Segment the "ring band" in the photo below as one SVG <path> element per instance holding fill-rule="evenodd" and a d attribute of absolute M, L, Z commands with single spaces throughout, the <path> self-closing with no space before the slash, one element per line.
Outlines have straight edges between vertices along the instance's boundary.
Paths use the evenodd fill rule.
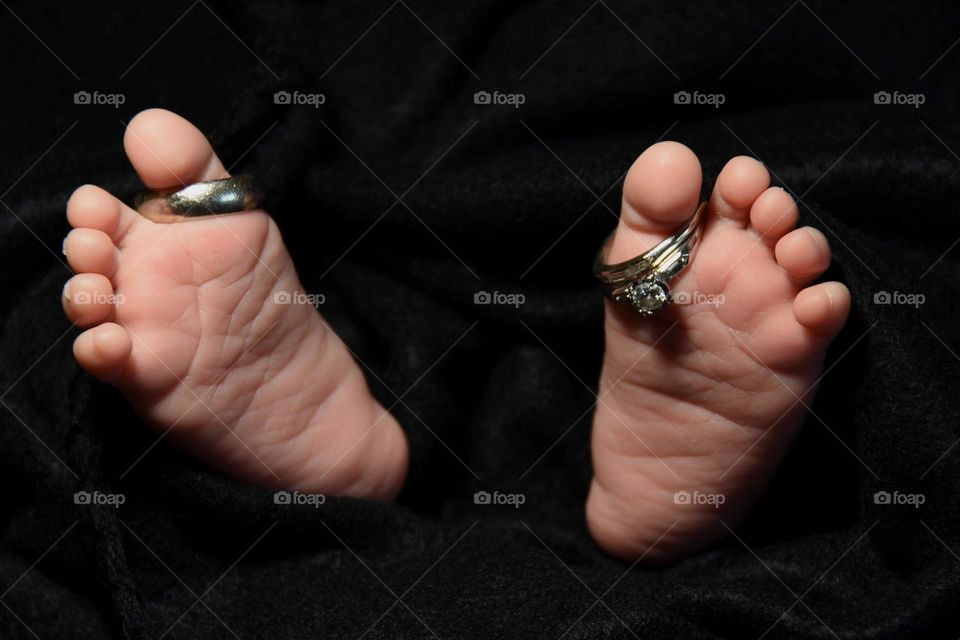
<path fill-rule="evenodd" d="M 223 179 L 200 182 L 167 190 L 152 190 L 139 193 L 134 200 L 134 207 L 141 215 L 160 221 L 166 221 L 176 216 L 195 217 L 233 213 L 258 209 L 260 202 L 260 195 L 254 184 L 252 176 L 242 175 Z"/>
<path fill-rule="evenodd" d="M 609 265 L 606 261 L 613 238 L 613 234 L 604 242 L 595 260 L 593 268 L 594 275 L 602 284 L 605 295 L 616 302 L 633 306 L 642 316 L 649 316 L 673 300 L 668 283 L 682 271 L 689 263 L 700 237 L 706 205 L 703 201 L 683 229 L 664 240 L 648 251 L 624 262 Z"/>

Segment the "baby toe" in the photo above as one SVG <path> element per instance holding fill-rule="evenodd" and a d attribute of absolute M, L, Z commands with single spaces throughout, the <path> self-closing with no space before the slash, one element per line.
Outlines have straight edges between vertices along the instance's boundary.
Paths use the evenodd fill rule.
<path fill-rule="evenodd" d="M 68 281 L 63 290 L 62 299 L 63 307 L 68 318 L 78 326 L 87 327 L 98 324 L 108 319 L 113 314 L 115 298 L 113 287 L 109 280 L 104 275 L 93 273 L 83 273 L 75 276 Z"/>
<path fill-rule="evenodd" d="M 132 348 L 132 341 L 128 331 L 116 323 L 105 323 L 84 332 L 75 340 L 73 347 L 74 356 L 80 365 L 95 377 L 105 382 L 115 383 L 120 372 L 129 358 Z"/>
<path fill-rule="evenodd" d="M 672 233 L 691 217 L 696 210 L 700 194 L 702 175 L 699 161 L 692 151 L 680 143 L 665 141 L 653 145 L 643 152 L 630 168 L 624 181 L 622 207 L 619 224 L 615 232 L 607 258 L 610 264 L 630 259 L 646 251 Z"/>
<path fill-rule="evenodd" d="M 135 224 L 147 221 L 134 211 L 125 205 L 113 195 L 101 188 L 93 185 L 83 185 L 74 191 L 67 203 L 67 216 L 69 224 L 76 229 L 85 228 L 98 230 L 108 235 L 114 243 L 120 243 L 125 235 Z"/>
<path fill-rule="evenodd" d="M 770 244 L 774 244 L 787 233 L 795 228 L 799 215 L 797 204 L 791 195 L 781 188 L 772 186 L 762 193 L 753 204 L 750 209 L 750 221 L 751 225 L 758 235 Z"/>
<path fill-rule="evenodd" d="M 790 232 L 778 241 L 775 248 L 775 253 L 777 261 L 793 282 L 799 284 L 806 284 L 822 274 L 829 266 L 831 259 L 829 243 L 823 233 L 811 227 L 804 227 Z"/>
<path fill-rule="evenodd" d="M 71 231 L 64 240 L 63 250 L 72 269 L 78 273 L 97 273 L 110 278 L 113 274 L 117 265 L 118 251 L 110 237 L 102 231 L 90 228 L 79 228 Z"/>
<path fill-rule="evenodd" d="M 764 165 L 756 159 L 745 156 L 739 156 L 729 160 L 718 176 L 710 201 L 710 211 L 717 216 L 743 224 L 747 222 L 751 206 L 754 202 L 770 185 L 770 175 Z"/>
<path fill-rule="evenodd" d="M 795 298 L 793 307 L 795 317 L 799 323 L 814 333 L 824 338 L 831 339 L 841 330 L 849 313 L 851 302 L 851 296 L 847 287 L 840 282 L 825 282 L 802 290 Z"/>
<path fill-rule="evenodd" d="M 140 112 L 129 122 L 124 135 L 124 147 L 129 160 L 146 186 L 153 189 L 183 186 L 200 181 L 225 178 L 228 174 L 205 135 L 190 122 L 177 114 L 163 109 L 155 108 Z"/>

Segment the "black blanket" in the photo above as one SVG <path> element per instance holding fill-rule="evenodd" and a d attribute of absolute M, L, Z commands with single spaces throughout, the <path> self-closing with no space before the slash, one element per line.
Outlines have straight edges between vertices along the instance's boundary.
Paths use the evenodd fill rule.
<path fill-rule="evenodd" d="M 960 19 L 952 3 L 739 3 L 584 1 L 235 3 L 234 2 L 18 3 L 0 11 L 3 95 L 0 327 L 0 471 L 3 479 L 0 563 L 0 638 L 631 638 L 955 638 L 960 630 L 960 432 L 958 292 L 960 128 L 957 124 Z M 588 272 L 594 252 L 615 223 L 623 174 L 642 149 L 661 138 L 680 140 L 700 154 L 708 186 L 728 157 L 746 153 L 764 161 L 779 184 L 801 199 L 801 222 L 824 230 L 836 251 L 831 273 L 854 291 L 853 315 L 833 348 L 811 417 L 767 494 L 734 537 L 671 567 L 652 569 L 614 561 L 591 544 L 582 513 L 590 471 L 588 437 L 603 346 L 601 297 Z M 60 253 L 66 199 L 75 186 L 92 181 L 128 199 L 139 186 L 120 146 L 125 121 L 151 105 L 174 109 L 207 131 L 228 167 L 258 175 L 308 291 L 326 296 L 321 311 L 361 360 L 374 392 L 409 432 L 414 463 L 404 493 L 395 505 L 329 498 L 321 505 L 276 504 L 272 492 L 232 482 L 193 462 L 142 424 L 119 393 L 82 373 L 70 355 L 75 329 L 63 318 L 57 298 L 69 272 Z M 479 491 L 516 496 L 512 504 L 488 505 Z"/>

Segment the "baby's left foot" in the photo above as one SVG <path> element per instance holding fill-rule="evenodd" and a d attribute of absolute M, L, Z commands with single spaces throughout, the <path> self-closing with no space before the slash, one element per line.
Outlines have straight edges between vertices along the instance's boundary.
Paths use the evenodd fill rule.
<path fill-rule="evenodd" d="M 721 537 L 742 518 L 764 488 L 804 418 L 830 340 L 839 332 L 849 312 L 849 290 L 837 281 L 808 286 L 830 263 L 830 250 L 825 236 L 812 228 L 795 229 L 798 213 L 794 200 L 780 188 L 769 188 L 769 174 L 760 162 L 744 157 L 732 159 L 720 173 L 708 206 L 701 241 L 688 269 L 669 284 L 677 301 L 644 318 L 632 308 L 606 301 L 606 350 L 592 440 L 595 473 L 586 508 L 588 524 L 597 544 L 618 557 L 664 562 L 695 550 Z M 650 147 L 634 164 L 625 180 L 622 216 L 608 257 L 611 264 L 639 255 L 675 231 L 694 213 L 701 189 L 701 169 L 695 154 L 681 144 L 665 142 Z"/>

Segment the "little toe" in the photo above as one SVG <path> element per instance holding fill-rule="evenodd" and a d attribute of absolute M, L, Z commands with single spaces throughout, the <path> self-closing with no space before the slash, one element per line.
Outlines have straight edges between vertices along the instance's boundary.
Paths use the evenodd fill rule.
<path fill-rule="evenodd" d="M 83 185 L 74 191 L 67 203 L 67 218 L 71 226 L 77 229 L 84 228 L 99 230 L 108 235 L 114 243 L 119 244 L 133 225 L 144 220 L 141 216 L 104 189 L 93 185 Z"/>
<path fill-rule="evenodd" d="M 770 176 L 764 165 L 756 159 L 745 156 L 739 156 L 729 160 L 718 176 L 710 201 L 710 210 L 714 215 L 745 225 L 748 219 L 751 206 L 755 201 L 770 185 Z"/>
<path fill-rule="evenodd" d="M 777 261 L 793 282 L 799 284 L 806 284 L 822 274 L 829 266 L 831 259 L 829 243 L 823 233 L 811 227 L 802 227 L 787 234 L 778 241 L 775 248 L 775 253 Z"/>
<path fill-rule="evenodd" d="M 850 311 L 851 301 L 851 296 L 847 287 L 840 282 L 826 282 L 812 286 L 801 291 L 794 300 L 794 315 L 799 323 L 814 333 L 826 339 L 832 339 L 842 328 Z"/>
<path fill-rule="evenodd" d="M 80 365 L 95 377 L 105 382 L 113 384 L 117 382 L 117 378 L 129 358 L 132 348 L 132 341 L 128 331 L 116 323 L 105 323 L 81 333 L 75 341 L 73 347 L 74 356 Z"/>
<path fill-rule="evenodd" d="M 654 144 L 642 153 L 629 170 L 624 182 L 622 210 L 619 224 L 614 235 L 607 259 L 611 263 L 627 260 L 646 251 L 672 233 L 693 215 L 699 200 L 702 178 L 700 163 L 695 154 L 683 144 L 668 141 Z"/>
<path fill-rule="evenodd" d="M 64 240 L 63 251 L 71 268 L 78 273 L 97 273 L 111 278 L 115 271 L 118 257 L 118 250 L 108 235 L 100 230 L 89 228 L 78 228 L 71 231 Z"/>
<path fill-rule="evenodd" d="M 89 327 L 100 323 L 108 319 L 113 314 L 115 297 L 111 282 L 104 275 L 93 273 L 84 273 L 72 277 L 65 285 L 62 295 L 62 302 L 65 313 L 70 320 L 81 327 Z"/>
<path fill-rule="evenodd" d="M 792 196 L 780 187 L 771 187 L 762 193 L 753 204 L 750 209 L 750 221 L 757 234 L 769 244 L 773 245 L 787 233 L 795 228 L 799 217 L 799 211 L 796 203 Z"/>

